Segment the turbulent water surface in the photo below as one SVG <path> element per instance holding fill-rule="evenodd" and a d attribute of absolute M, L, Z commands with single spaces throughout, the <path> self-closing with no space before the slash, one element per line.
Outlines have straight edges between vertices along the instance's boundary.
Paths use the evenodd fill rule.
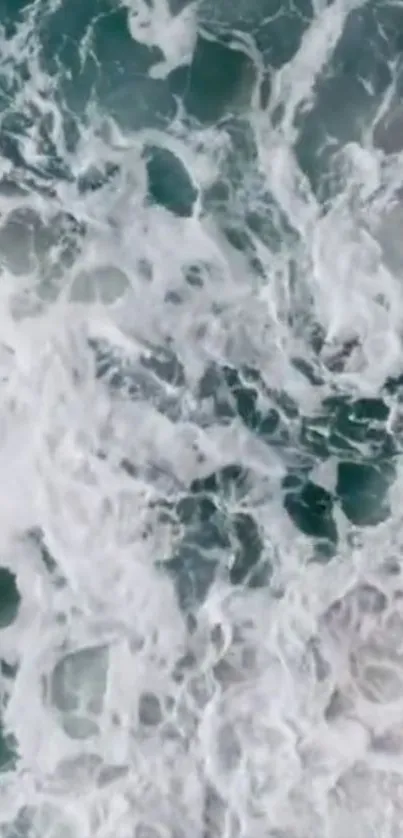
<path fill-rule="evenodd" d="M 401 838 L 403 821 L 403 469 L 403 4 L 392 0 L 0 0 L 0 837 L 15 838 Z"/>

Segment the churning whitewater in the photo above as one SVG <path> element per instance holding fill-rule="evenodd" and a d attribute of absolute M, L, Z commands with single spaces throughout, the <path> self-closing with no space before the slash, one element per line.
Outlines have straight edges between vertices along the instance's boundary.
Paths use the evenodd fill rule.
<path fill-rule="evenodd" d="M 198 0 L 31 0 L 0 0 L 0 836 L 10 838 L 401 838 L 403 819 L 403 474 L 400 454 L 403 440 L 403 5 L 385 0 Z"/>

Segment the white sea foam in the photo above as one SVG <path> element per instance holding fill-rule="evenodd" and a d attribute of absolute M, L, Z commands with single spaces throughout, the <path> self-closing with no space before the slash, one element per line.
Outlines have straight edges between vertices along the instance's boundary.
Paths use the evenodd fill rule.
<path fill-rule="evenodd" d="M 335 389 L 374 396 L 387 376 L 400 372 L 403 256 L 399 237 L 401 157 L 389 158 L 367 139 L 344 148 L 345 182 L 339 196 L 324 212 L 301 171 L 294 148 L 297 116 L 315 102 L 315 81 L 325 69 L 354 4 L 336 0 L 325 8 L 321 3 L 294 59 L 274 76 L 272 98 L 264 113 L 250 113 L 258 151 L 258 174 L 245 172 L 239 200 L 262 206 L 270 193 L 285 223 L 274 221 L 272 242 L 252 234 L 262 271 L 253 273 L 248 258 L 228 242 L 215 218 L 203 215 L 198 201 L 192 217 L 182 218 L 147 202 L 145 144 L 162 145 L 180 157 L 197 189 L 207 188 L 221 172 L 230 143 L 224 126 L 190 130 L 179 117 L 169 131 L 146 130 L 130 135 L 102 116 L 102 102 L 88 110 L 76 152 L 67 152 L 52 86 L 41 65 L 32 26 L 39 5 L 1 49 L 0 72 L 13 74 L 13 61 L 25 51 L 32 72 L 18 95 L 50 115 L 52 139 L 76 177 L 107 162 L 121 168 L 97 191 L 81 193 L 74 182 L 52 184 L 53 191 L 0 189 L 0 564 L 15 572 L 22 603 L 16 621 L 0 634 L 0 656 L 17 674 L 0 676 L 5 728 L 16 737 L 19 758 L 15 768 L 0 775 L 0 834 L 6 838 L 37 836 L 52 838 L 222 838 L 371 838 L 397 838 L 401 832 L 403 799 L 402 770 L 403 679 L 401 582 L 396 572 L 402 552 L 401 466 L 391 493 L 392 517 L 378 528 L 357 532 L 341 514 L 338 556 L 326 565 L 311 564 L 311 542 L 297 531 L 283 509 L 279 487 L 287 466 L 280 451 L 271 450 L 237 422 L 223 428 L 211 415 L 200 417 L 195 388 L 212 361 L 255 365 L 268 386 L 285 389 L 306 413 L 316 411 L 319 399 Z M 231 499 L 233 510 L 252 509 L 264 536 L 264 555 L 272 565 L 271 589 L 237 589 L 227 581 L 231 549 L 219 550 L 221 572 L 191 621 L 181 612 L 167 563 L 181 542 L 183 530 L 160 504 L 175 501 L 192 480 L 235 461 L 255 474 L 245 500 Z M 196 8 L 192 3 L 172 18 L 168 2 L 128 2 L 132 35 L 143 44 L 160 48 L 164 60 L 152 70 L 160 78 L 187 60 L 196 40 Z M 291 357 L 309 352 L 304 320 L 318 323 L 323 331 L 325 360 L 350 342 L 354 347 L 342 373 L 326 371 L 320 393 L 292 366 Z M 92 341 L 110 345 L 138 389 L 135 400 L 97 375 Z M 167 344 L 183 369 L 183 380 L 164 382 L 143 371 L 141 360 Z M 35 130 L 21 147 L 27 163 L 41 163 Z M 43 559 L 43 542 L 57 566 L 52 576 Z M 186 272 L 198 264 L 198 282 L 186 283 Z M 281 105 L 283 116 L 274 126 L 271 119 Z M 71 218 L 82 227 L 77 237 Z"/>

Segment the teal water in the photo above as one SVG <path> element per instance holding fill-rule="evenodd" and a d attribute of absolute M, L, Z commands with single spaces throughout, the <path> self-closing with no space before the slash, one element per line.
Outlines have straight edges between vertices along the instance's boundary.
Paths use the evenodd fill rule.
<path fill-rule="evenodd" d="M 402 375 L 401 104 L 403 9 L 384 0 L 276 3 L 240 0 L 213 2 L 0 0 L 0 402 L 3 516 L 0 525 L 0 836 L 173 838 L 191 834 L 211 838 L 399 835 L 402 687 L 400 636 Z M 372 791 L 363 802 L 362 782 Z"/>

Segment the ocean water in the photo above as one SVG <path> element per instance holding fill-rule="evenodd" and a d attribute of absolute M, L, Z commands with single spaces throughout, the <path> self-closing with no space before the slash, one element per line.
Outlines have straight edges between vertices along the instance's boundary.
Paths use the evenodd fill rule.
<path fill-rule="evenodd" d="M 0 838 L 400 838 L 403 826 L 403 131 L 403 4 L 392 0 L 0 0 Z"/>

